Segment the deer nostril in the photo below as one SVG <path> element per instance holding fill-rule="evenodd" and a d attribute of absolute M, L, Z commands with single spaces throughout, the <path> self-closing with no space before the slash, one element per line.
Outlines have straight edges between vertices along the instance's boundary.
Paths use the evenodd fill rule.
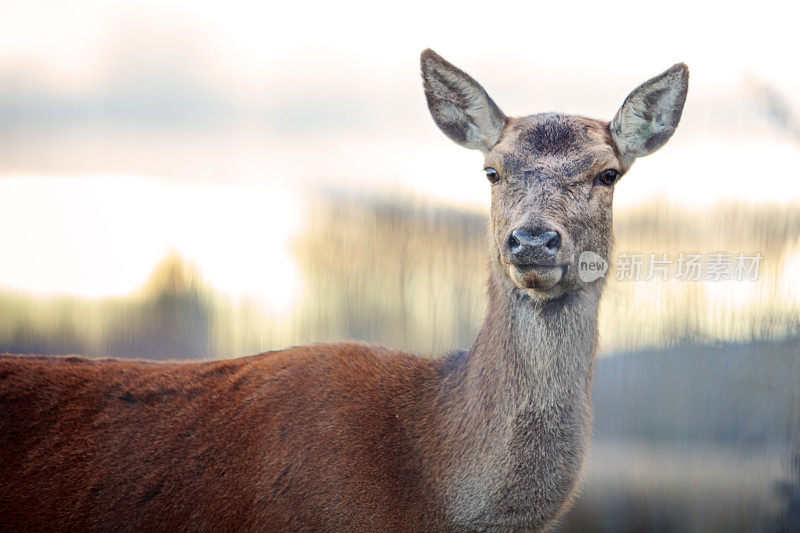
<path fill-rule="evenodd" d="M 513 231 L 509 237 L 508 242 L 509 250 L 513 256 L 521 258 L 530 252 L 531 246 L 535 240 L 533 236 L 526 230 L 522 229 L 518 229 Z"/>
<path fill-rule="evenodd" d="M 544 241 L 544 245 L 549 251 L 553 253 L 557 252 L 560 248 L 561 238 L 560 234 L 554 231 L 550 231 L 540 235 Z"/>

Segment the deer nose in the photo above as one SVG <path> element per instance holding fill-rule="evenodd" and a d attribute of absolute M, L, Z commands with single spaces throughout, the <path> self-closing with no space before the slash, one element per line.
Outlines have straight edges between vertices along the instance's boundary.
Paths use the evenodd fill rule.
<path fill-rule="evenodd" d="M 508 239 L 508 249 L 514 264 L 520 266 L 538 265 L 543 266 L 555 266 L 556 257 L 561 247 L 561 235 L 558 231 L 548 230 L 534 232 L 521 228 L 513 231 Z"/>

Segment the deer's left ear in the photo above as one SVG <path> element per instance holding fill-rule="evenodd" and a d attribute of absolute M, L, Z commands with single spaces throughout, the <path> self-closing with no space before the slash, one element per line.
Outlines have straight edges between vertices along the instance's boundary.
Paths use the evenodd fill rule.
<path fill-rule="evenodd" d="M 631 92 L 610 124 L 611 133 L 624 158 L 631 163 L 635 158 L 645 156 L 657 150 L 667 142 L 674 132 L 680 120 L 687 94 L 689 73 L 688 68 L 684 63 L 678 63 L 659 75 L 647 81 Z"/>

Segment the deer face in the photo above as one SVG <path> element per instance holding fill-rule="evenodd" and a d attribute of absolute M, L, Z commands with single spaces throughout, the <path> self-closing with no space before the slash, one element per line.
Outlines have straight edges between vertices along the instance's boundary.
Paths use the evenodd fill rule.
<path fill-rule="evenodd" d="M 537 296 L 556 296 L 566 291 L 577 289 L 581 283 L 577 270 L 578 259 L 583 251 L 591 251 L 608 261 L 611 247 L 611 210 L 614 184 L 627 168 L 614 147 L 607 123 L 567 115 L 543 114 L 509 121 L 499 141 L 485 156 L 485 168 L 492 190 L 491 221 L 495 265 L 505 278 L 521 289 L 529 290 Z"/>
<path fill-rule="evenodd" d="M 491 228 L 494 272 L 513 290 L 519 290 L 538 300 L 555 298 L 602 280 L 582 281 L 578 271 L 578 261 L 583 252 L 592 252 L 609 262 L 612 242 L 612 203 L 614 186 L 636 158 L 656 151 L 670 138 L 680 119 L 688 84 L 688 68 L 680 63 L 634 90 L 610 123 L 576 116 L 550 113 L 518 118 L 507 118 L 477 82 L 430 50 L 422 53 L 422 72 L 429 109 L 439 128 L 454 141 L 468 148 L 479 149 L 485 154 L 485 171 L 492 189 Z"/>

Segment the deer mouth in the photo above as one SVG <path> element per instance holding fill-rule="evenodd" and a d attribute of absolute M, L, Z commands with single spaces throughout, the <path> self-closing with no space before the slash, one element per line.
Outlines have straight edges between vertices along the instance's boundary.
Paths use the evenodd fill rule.
<path fill-rule="evenodd" d="M 520 288 L 527 289 L 532 289 L 538 291 L 548 291 L 556 287 L 566 274 L 569 265 L 543 266 L 545 265 L 508 265 L 508 269 L 510 277 Z"/>

